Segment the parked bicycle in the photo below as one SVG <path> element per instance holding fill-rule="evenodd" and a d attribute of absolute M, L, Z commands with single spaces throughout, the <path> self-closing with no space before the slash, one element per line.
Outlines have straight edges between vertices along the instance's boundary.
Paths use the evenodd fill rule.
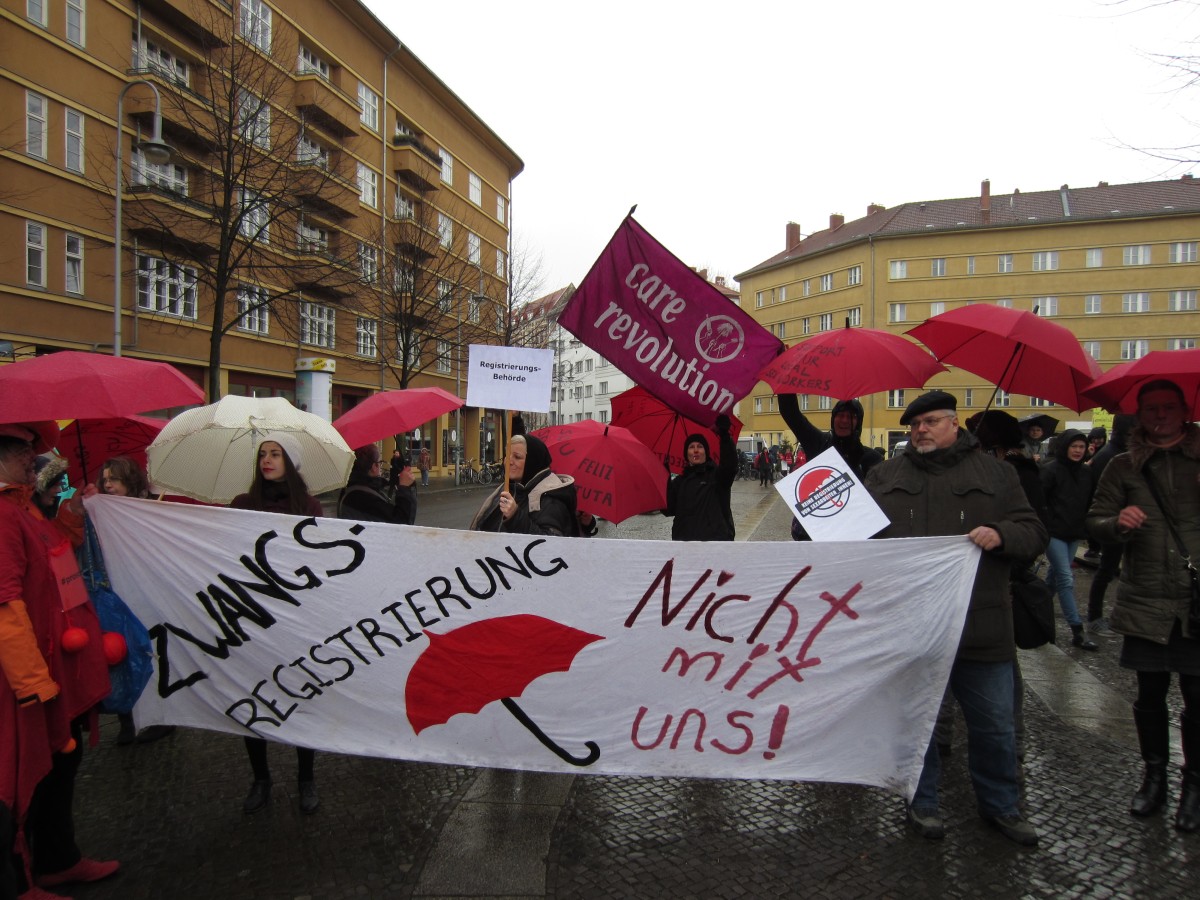
<path fill-rule="evenodd" d="M 463 481 L 474 484 L 490 485 L 496 476 L 495 464 L 480 464 L 479 459 L 473 458 L 466 462 L 461 475 Z"/>

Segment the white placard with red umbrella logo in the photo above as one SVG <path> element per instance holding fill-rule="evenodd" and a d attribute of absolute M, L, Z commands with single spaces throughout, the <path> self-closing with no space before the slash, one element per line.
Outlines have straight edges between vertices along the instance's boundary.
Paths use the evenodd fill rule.
<path fill-rule="evenodd" d="M 838 452 L 832 447 L 815 457 L 775 484 L 776 489 L 813 540 L 818 541 L 849 540 L 866 540 L 890 524 L 889 520 Z"/>

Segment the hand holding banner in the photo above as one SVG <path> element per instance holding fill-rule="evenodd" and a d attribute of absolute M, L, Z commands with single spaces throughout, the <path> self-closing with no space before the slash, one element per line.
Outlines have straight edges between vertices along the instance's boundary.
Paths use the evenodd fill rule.
<path fill-rule="evenodd" d="M 888 518 L 874 501 L 865 487 L 835 448 L 830 447 L 777 483 L 776 488 L 813 541 L 866 540 L 890 524 Z"/>

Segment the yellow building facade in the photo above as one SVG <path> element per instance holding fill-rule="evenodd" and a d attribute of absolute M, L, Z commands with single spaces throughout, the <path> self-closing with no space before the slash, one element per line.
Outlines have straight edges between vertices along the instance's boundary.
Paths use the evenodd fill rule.
<path fill-rule="evenodd" d="M 328 403 L 333 418 L 381 388 L 429 385 L 465 392 L 466 343 L 494 340 L 507 299 L 511 183 L 524 167 L 516 153 L 362 4 L 353 0 L 106 0 L 0 0 L 0 107 L 8 111 L 0 135 L 0 331 L 9 360 L 65 349 L 112 353 L 119 334 L 123 355 L 168 362 L 215 392 L 297 397 L 298 372 L 333 372 Z M 491 418 L 486 411 L 463 410 L 461 435 L 451 415 L 422 434 L 437 463 L 450 464 L 454 442 L 470 457 L 484 455 Z M 157 110 L 171 159 L 155 163 L 150 145 Z M 221 332 L 220 365 L 208 368 L 214 332 Z M 214 315 L 217 283 L 226 286 L 224 317 Z M 117 225 L 117 157 L 122 167 L 121 222 Z"/>
<path fill-rule="evenodd" d="M 903 334 L 929 317 L 964 304 L 986 302 L 1037 312 L 1067 327 L 1104 369 L 1154 350 L 1195 347 L 1200 333 L 1197 293 L 1200 288 L 1200 180 L 1188 176 L 1172 181 L 993 195 L 985 180 L 977 197 L 907 203 L 893 208 L 870 206 L 865 217 L 847 223 L 842 215 L 831 215 L 828 228 L 803 237 L 795 222 L 785 228 L 785 250 L 739 275 L 742 306 L 790 346 L 820 332 L 852 324 Z M 909 389 L 864 396 L 863 443 L 888 449 L 908 435 L 898 422 L 904 407 L 924 389 Z M 925 385 L 954 393 L 963 418 L 986 408 L 994 387 L 962 369 L 952 368 Z M 760 382 L 752 396 L 745 431 L 768 443 L 792 438 L 779 415 L 772 389 Z M 1103 412 L 1067 410 L 1036 397 L 999 394 L 991 404 L 1019 417 L 1044 412 L 1064 422 L 1106 422 Z M 832 400 L 814 395 L 800 397 L 801 408 L 820 428 L 828 428 Z"/>

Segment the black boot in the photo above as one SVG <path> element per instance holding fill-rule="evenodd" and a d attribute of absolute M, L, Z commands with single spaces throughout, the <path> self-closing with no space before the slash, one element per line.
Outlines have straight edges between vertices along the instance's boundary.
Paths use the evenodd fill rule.
<path fill-rule="evenodd" d="M 1166 771 L 1169 754 L 1168 712 L 1165 705 L 1144 708 L 1135 702 L 1133 708 L 1134 718 L 1145 768 L 1142 785 L 1132 800 L 1130 810 L 1133 815 L 1145 817 L 1156 813 L 1165 803 L 1167 790 L 1166 781 Z"/>
<path fill-rule="evenodd" d="M 1185 762 L 1181 798 L 1175 821 L 1175 829 L 1185 832 L 1195 832 L 1200 829 L 1200 719 L 1185 713 L 1181 717 L 1182 740 Z"/>
<path fill-rule="evenodd" d="M 1093 651 L 1098 650 L 1098 645 L 1092 641 L 1085 631 L 1082 623 L 1075 625 L 1071 625 L 1073 636 L 1072 642 L 1074 646 L 1078 647 L 1084 650 Z"/>

